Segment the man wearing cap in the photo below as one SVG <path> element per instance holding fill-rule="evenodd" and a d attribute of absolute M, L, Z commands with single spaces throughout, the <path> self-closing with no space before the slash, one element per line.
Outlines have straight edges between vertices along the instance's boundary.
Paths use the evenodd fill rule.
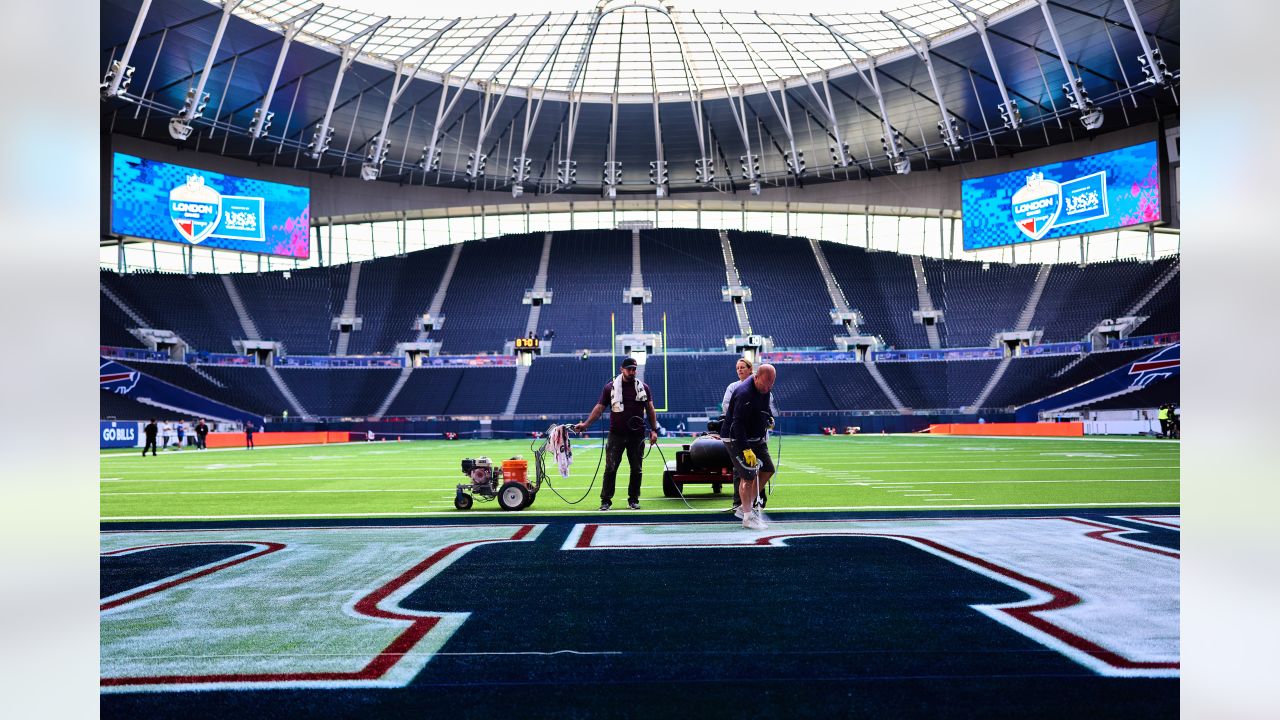
<path fill-rule="evenodd" d="M 623 452 L 626 451 L 630 472 L 628 488 L 628 507 L 639 510 L 639 495 L 641 480 L 645 432 L 644 417 L 649 416 L 649 444 L 656 444 L 658 424 L 649 386 L 637 380 L 637 360 L 628 356 L 621 364 L 621 373 L 603 388 L 600 398 L 587 419 L 573 426 L 576 432 L 582 433 L 601 416 L 606 407 L 610 408 L 610 427 L 606 444 L 606 461 L 601 494 L 601 511 L 609 511 L 616 484 L 616 476 Z"/>

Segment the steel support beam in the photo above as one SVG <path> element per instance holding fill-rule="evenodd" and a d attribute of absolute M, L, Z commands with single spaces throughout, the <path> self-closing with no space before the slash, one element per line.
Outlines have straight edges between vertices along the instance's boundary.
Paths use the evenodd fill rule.
<path fill-rule="evenodd" d="M 1023 125 L 1019 107 L 1011 97 L 1003 78 L 987 33 L 988 16 L 957 0 L 948 0 L 958 10 L 962 16 L 980 37 L 986 55 L 993 72 L 995 83 L 1002 99 L 1002 103 L 999 109 L 1006 128 L 1016 130 Z M 975 18 L 969 17 L 970 12 Z"/>
<path fill-rule="evenodd" d="M 283 43 L 269 84 L 262 105 L 255 109 L 249 132 L 250 137 L 255 140 L 267 134 L 274 114 L 270 109 L 271 104 L 284 64 L 289 49 L 298 32 L 306 25 L 324 5 L 317 5 L 311 9 L 297 15 L 283 26 L 284 30 Z M 253 142 L 251 142 L 250 152 L 252 152 Z"/>
<path fill-rule="evenodd" d="M 1074 73 L 1058 32 L 1049 7 L 1048 0 L 1037 0 L 1041 9 L 1067 80 L 1062 87 L 1073 107 L 1081 113 L 1081 122 L 1088 129 L 1093 130 L 1102 126 L 1104 117 L 1102 110 L 1096 107 L 1089 98 L 1082 79 Z"/>
<path fill-rule="evenodd" d="M 901 35 L 925 66 L 937 101 L 941 117 L 937 125 L 941 136 L 948 148 L 954 153 L 961 149 L 964 139 L 959 134 L 955 118 L 947 110 L 945 100 L 937 79 L 930 55 L 931 44 L 927 36 L 908 24 L 895 18 L 886 11 L 880 14 L 895 25 Z M 908 30 L 919 39 L 919 45 L 906 35 Z"/>
<path fill-rule="evenodd" d="M 152 0 L 143 0 L 130 35 L 123 53 L 120 58 L 112 62 L 100 86 L 100 91 L 104 99 L 124 95 L 132 78 L 135 68 L 129 65 L 130 60 L 151 5 Z"/>
<path fill-rule="evenodd" d="M 204 89 L 232 13 L 243 0 L 223 0 L 220 20 L 198 82 L 195 88 L 188 90 L 186 100 L 182 110 L 178 115 L 170 119 L 168 129 L 170 136 L 176 140 L 186 140 L 191 134 L 193 121 L 200 117 L 209 98 Z"/>
<path fill-rule="evenodd" d="M 1143 55 L 1139 59 L 1148 82 L 1153 85 L 1162 86 L 1169 84 L 1167 69 L 1158 49 L 1152 49 L 1132 0 L 1123 0 L 1133 26 L 1143 51 Z"/>
<path fill-rule="evenodd" d="M 379 29 L 391 19 L 389 15 L 376 23 L 356 33 L 341 46 L 341 56 L 335 80 L 332 87 L 325 114 L 317 127 L 307 152 L 309 157 L 319 160 L 328 149 L 332 136 L 333 130 L 330 123 L 344 75 L 351 64 L 375 33 Z M 357 40 L 361 41 L 358 47 L 354 44 Z"/>

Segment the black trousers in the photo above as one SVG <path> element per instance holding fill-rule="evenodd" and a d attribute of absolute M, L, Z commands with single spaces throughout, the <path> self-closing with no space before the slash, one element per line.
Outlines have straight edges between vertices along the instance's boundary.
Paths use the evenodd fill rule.
<path fill-rule="evenodd" d="M 620 433 L 612 431 L 607 435 L 605 465 L 601 495 L 601 501 L 611 502 L 615 492 L 617 471 L 620 465 L 623 452 L 625 450 L 630 470 L 628 489 L 628 501 L 638 501 L 642 474 L 643 450 L 645 434 Z"/>
<path fill-rule="evenodd" d="M 196 445 L 198 449 L 205 449 L 206 436 L 202 434 L 196 434 Z"/>
<path fill-rule="evenodd" d="M 1160 419 L 1159 421 L 1161 428 L 1161 436 L 1166 438 L 1171 437 L 1171 421 L 1166 419 Z"/>
<path fill-rule="evenodd" d="M 142 454 L 145 456 L 149 448 L 153 455 L 156 455 L 157 445 L 155 438 L 147 438 L 144 447 Z"/>

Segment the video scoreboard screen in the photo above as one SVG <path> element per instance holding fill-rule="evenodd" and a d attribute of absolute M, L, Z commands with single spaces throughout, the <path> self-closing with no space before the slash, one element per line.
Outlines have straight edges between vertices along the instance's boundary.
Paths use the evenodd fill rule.
<path fill-rule="evenodd" d="M 970 250 L 1094 233 L 1162 221 L 1158 142 L 1151 142 L 1109 152 L 1013 172 L 962 181 L 962 197 L 964 249 Z"/>
<path fill-rule="evenodd" d="M 309 257 L 310 225 L 308 188 L 234 176 L 145 159 L 115 152 L 113 162 L 111 230 L 117 234 L 183 244 L 304 259 Z"/>

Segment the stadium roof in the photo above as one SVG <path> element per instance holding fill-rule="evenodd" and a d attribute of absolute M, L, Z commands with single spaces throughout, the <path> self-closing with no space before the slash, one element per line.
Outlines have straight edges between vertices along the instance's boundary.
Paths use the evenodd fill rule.
<path fill-rule="evenodd" d="M 609 0 L 572 12 L 487 17 L 395 18 L 300 0 L 102 0 L 102 61 L 107 99 L 102 122 L 114 132 L 171 142 L 189 128 L 184 146 L 261 162 L 408 183 L 503 189 L 513 187 L 512 172 L 529 159 L 520 184 L 531 192 L 601 192 L 607 168 L 621 171 L 616 190 L 650 192 L 650 162 L 666 162 L 671 190 L 746 190 L 741 156 L 758 156 L 763 184 L 802 184 L 933 168 L 1078 139 L 1092 132 L 1149 122 L 1177 111 L 1179 5 L 1173 0 L 936 0 L 881 13 L 831 14 L 684 11 L 655 0 Z M 119 88 L 110 69 L 128 51 L 133 81 Z M 577 162 L 577 185 L 557 181 L 566 161 Z M 255 137 L 263 107 L 275 115 L 264 136 Z M 1159 84 L 1143 74 L 1152 59 L 1163 68 Z M 471 155 L 485 155 L 486 171 L 480 174 Z M 1020 122 L 1001 118 L 1015 104 Z M 205 108 L 187 100 L 209 94 Z"/>

